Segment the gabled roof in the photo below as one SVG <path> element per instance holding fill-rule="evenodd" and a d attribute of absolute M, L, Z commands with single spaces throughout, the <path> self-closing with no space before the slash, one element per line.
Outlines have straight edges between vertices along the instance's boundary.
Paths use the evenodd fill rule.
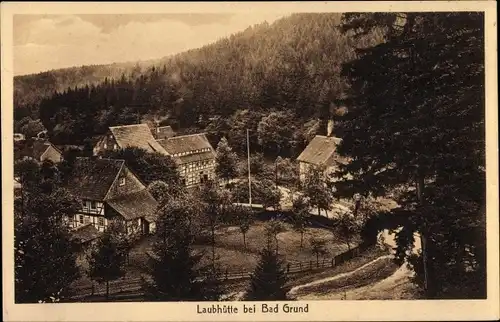
<path fill-rule="evenodd" d="M 48 148 L 52 146 L 58 153 L 62 153 L 56 146 L 52 145 L 49 141 L 42 139 L 35 139 L 32 141 L 24 141 L 19 144 L 20 150 L 16 152 L 18 153 L 18 157 L 30 157 L 40 161 L 42 155 L 46 152 Z"/>
<path fill-rule="evenodd" d="M 147 189 L 143 189 L 143 190 L 129 194 L 120 196 L 120 197 L 112 199 L 106 201 L 108 205 L 120 214 L 127 220 L 130 220 L 142 217 L 144 217 L 150 221 L 154 221 L 155 216 L 158 203 L 149 192 Z"/>
<path fill-rule="evenodd" d="M 103 200 L 120 172 L 125 163 L 125 160 L 101 158 L 86 158 L 80 157 L 75 160 L 74 167 L 66 186 L 76 196 L 82 199 L 95 200 Z"/>
<path fill-rule="evenodd" d="M 124 149 L 128 147 L 134 147 L 143 149 L 149 152 L 158 152 L 163 154 L 167 154 L 165 150 L 158 144 L 156 142 L 155 138 L 154 138 L 148 125 L 144 123 L 145 124 L 138 124 L 128 125 L 109 127 L 109 128 L 115 139 L 117 143 L 120 148 Z"/>
<path fill-rule="evenodd" d="M 171 126 L 161 126 L 163 127 L 159 127 L 152 129 L 153 135 L 156 139 L 167 139 L 173 137 L 175 134 Z"/>
<path fill-rule="evenodd" d="M 330 137 L 318 135 L 312 139 L 308 145 L 300 155 L 297 159 L 299 162 L 303 162 L 310 163 L 316 165 L 323 165 L 328 166 L 332 165 L 334 161 L 343 162 L 341 158 L 337 156 L 335 152 L 338 145 L 341 141 L 341 139 L 336 137 Z"/>
<path fill-rule="evenodd" d="M 213 148 L 206 137 L 205 133 L 200 133 L 198 134 L 193 134 L 173 137 L 168 139 L 162 140 L 158 140 L 162 147 L 170 154 L 174 156 L 181 153 L 200 153 L 214 151 Z"/>

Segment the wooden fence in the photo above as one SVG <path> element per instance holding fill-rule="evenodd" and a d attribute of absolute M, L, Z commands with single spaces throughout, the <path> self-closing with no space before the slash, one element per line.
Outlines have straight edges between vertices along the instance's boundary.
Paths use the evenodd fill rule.
<path fill-rule="evenodd" d="M 335 267 L 349 260 L 358 256 L 367 249 L 373 245 L 373 243 L 363 243 L 345 252 L 332 257 L 320 257 L 316 260 L 293 262 L 286 262 L 284 268 L 287 274 L 295 274 L 310 271 L 317 271 Z M 140 296 L 142 293 L 143 282 L 141 278 L 125 278 L 109 282 L 109 294 L 114 298 L 122 294 L 135 295 Z M 83 301 L 87 298 L 92 297 L 103 297 L 106 293 L 106 284 L 93 283 L 93 285 L 84 285 L 72 287 L 67 297 L 73 301 L 78 300 Z M 253 272 L 247 271 L 248 270 L 223 268 L 220 277 L 221 281 L 241 280 L 250 278 Z M 206 276 L 201 276 L 200 279 L 206 278 Z M 152 256 L 148 252 L 147 256 Z"/>

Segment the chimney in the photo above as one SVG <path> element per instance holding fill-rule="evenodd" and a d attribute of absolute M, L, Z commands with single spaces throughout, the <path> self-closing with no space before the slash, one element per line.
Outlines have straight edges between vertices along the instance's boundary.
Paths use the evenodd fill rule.
<path fill-rule="evenodd" d="M 334 125 L 334 121 L 331 119 L 329 119 L 327 125 L 327 136 L 330 137 L 332 136 Z"/>
<path fill-rule="evenodd" d="M 159 126 L 160 128 L 160 122 L 159 120 L 155 120 L 155 123 L 156 133 L 159 133 L 160 131 Z"/>

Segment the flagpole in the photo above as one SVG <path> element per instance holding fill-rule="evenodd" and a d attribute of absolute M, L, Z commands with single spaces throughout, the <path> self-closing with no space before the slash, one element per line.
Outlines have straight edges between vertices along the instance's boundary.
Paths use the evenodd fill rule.
<path fill-rule="evenodd" d="M 249 203 L 250 207 L 252 207 L 252 203 L 251 188 L 251 179 L 250 160 L 250 156 L 249 137 L 249 131 L 247 128 L 247 150 L 248 168 L 248 177 L 249 195 Z"/>

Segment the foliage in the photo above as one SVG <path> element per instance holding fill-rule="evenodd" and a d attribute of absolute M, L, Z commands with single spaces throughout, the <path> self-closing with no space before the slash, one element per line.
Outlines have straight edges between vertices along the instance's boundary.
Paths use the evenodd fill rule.
<path fill-rule="evenodd" d="M 349 33 L 368 32 L 374 28 L 386 30 L 386 42 L 377 46 L 367 46 L 358 51 L 358 58 L 344 65 L 343 72 L 350 86 L 347 99 L 343 102 L 348 111 L 338 124 L 344 135 L 338 152 L 353 159 L 351 163 L 343 167 L 342 173 L 352 175 L 351 179 L 337 183 L 337 190 L 348 197 L 357 192 L 363 194 L 384 195 L 392 188 L 413 186 L 397 200 L 407 215 L 407 219 L 398 235 L 398 259 L 410 261 L 416 273 L 416 279 L 430 298 L 485 298 L 485 165 L 484 100 L 484 15 L 478 13 L 385 13 L 381 14 L 347 14 L 343 16 L 344 30 Z M 426 241 L 421 255 L 409 256 L 405 250 L 411 248 L 416 232 Z M 424 278 L 424 267 L 427 272 L 427 284 Z"/>
<path fill-rule="evenodd" d="M 335 227 L 333 231 L 336 238 L 346 243 L 350 251 L 351 247 L 351 243 L 359 234 L 363 223 L 359 218 L 355 218 L 352 213 L 348 212 L 341 215 L 336 218 L 337 222 L 336 221 Z"/>
<path fill-rule="evenodd" d="M 217 300 L 221 294 L 221 286 L 217 277 L 217 271 L 215 261 L 208 270 L 210 274 L 206 277 L 207 268 L 200 267 L 203 254 L 195 254 L 192 248 L 195 230 L 193 224 L 200 216 L 199 205 L 193 203 L 188 196 L 181 196 L 171 199 L 159 210 L 159 217 L 157 221 L 151 260 L 149 269 L 151 277 L 151 282 L 145 281 L 146 296 L 148 300 L 159 301 L 192 301 Z"/>
<path fill-rule="evenodd" d="M 321 255 L 325 255 L 328 253 L 326 247 L 326 243 L 324 240 L 313 238 L 311 238 L 309 242 L 311 249 L 311 250 L 316 256 L 317 261 L 317 265 L 319 265 L 319 256 Z"/>
<path fill-rule="evenodd" d="M 34 120 L 30 118 L 32 117 L 26 117 L 17 122 L 15 122 L 14 126 L 17 130 L 19 132 L 25 135 L 26 138 L 30 138 L 35 137 L 41 132 L 46 130 L 41 121 L 37 119 L 38 120 Z"/>
<path fill-rule="evenodd" d="M 282 221 L 276 219 L 272 219 L 266 223 L 264 228 L 265 228 L 266 235 L 267 239 L 267 247 L 269 248 L 271 245 L 271 239 L 274 239 L 275 242 L 276 252 L 278 252 L 279 246 L 279 242 L 278 238 L 277 238 L 279 234 L 285 231 L 285 227 Z"/>
<path fill-rule="evenodd" d="M 289 155 L 295 144 L 291 139 L 295 131 L 294 122 L 294 115 L 286 112 L 272 112 L 261 118 L 257 128 L 258 138 L 258 142 L 261 147 L 271 155 L 276 155 L 276 156 L 285 154 Z"/>
<path fill-rule="evenodd" d="M 270 180 L 260 180 L 252 179 L 251 186 L 252 192 L 252 204 L 262 204 L 265 208 L 269 207 L 278 208 L 280 203 L 281 195 L 280 191 L 276 188 L 274 183 Z M 233 198 L 235 202 L 248 203 L 249 199 L 248 181 L 240 181 L 233 187 L 232 192 Z"/>
<path fill-rule="evenodd" d="M 126 254 L 121 247 L 122 245 L 112 235 L 110 231 L 105 231 L 103 235 L 99 238 L 97 243 L 91 250 L 87 257 L 87 260 L 89 264 L 89 270 L 88 274 L 91 279 L 95 280 L 99 283 L 106 283 L 106 298 L 109 298 L 109 282 L 121 278 L 126 274 L 124 268 L 126 261 Z"/>
<path fill-rule="evenodd" d="M 216 149 L 216 163 L 215 172 L 218 177 L 224 180 L 229 181 L 237 176 L 237 155 L 232 150 L 228 143 L 227 139 L 224 136 L 219 142 Z"/>
<path fill-rule="evenodd" d="M 300 232 L 301 236 L 300 247 L 303 247 L 303 238 L 308 222 L 308 218 L 310 215 L 309 211 L 310 207 L 309 203 L 306 198 L 299 194 L 293 201 L 292 208 L 292 220 L 294 229 L 298 232 Z"/>
<path fill-rule="evenodd" d="M 252 211 L 247 209 L 247 208 L 242 207 L 238 207 L 237 212 L 238 210 L 237 220 L 238 226 L 242 234 L 245 250 L 247 247 L 246 238 L 246 234 L 249 230 L 254 220 Z"/>
<path fill-rule="evenodd" d="M 216 244 L 215 237 L 215 232 L 217 228 L 223 220 L 231 211 L 231 196 L 227 190 L 220 189 L 214 181 L 208 181 L 201 185 L 197 196 L 201 202 L 200 207 L 202 211 L 202 222 L 206 224 L 209 227 L 211 234 L 212 258 L 215 259 L 215 248 Z"/>
<path fill-rule="evenodd" d="M 297 163 L 289 158 L 283 158 L 279 156 L 276 160 L 277 166 L 277 173 L 278 179 L 277 177 L 278 184 L 290 187 L 297 187 L 299 182 L 299 168 Z"/>
<path fill-rule="evenodd" d="M 318 209 L 318 214 L 321 215 L 320 211 L 323 210 L 327 211 L 331 209 L 331 205 L 333 201 L 333 194 L 332 190 L 328 187 L 324 177 L 323 170 L 322 168 L 311 167 L 307 173 L 302 188 L 304 195 L 307 198 L 310 205 Z"/>
<path fill-rule="evenodd" d="M 287 290 L 285 286 L 287 279 L 283 264 L 279 258 L 277 253 L 274 252 L 268 248 L 264 248 L 261 252 L 261 258 L 251 277 L 249 289 L 246 294 L 246 300 L 260 301 L 273 300 L 271 301 L 287 300 Z"/>
<path fill-rule="evenodd" d="M 161 204 L 163 204 L 176 195 L 185 193 L 183 184 L 178 183 L 174 182 L 169 184 L 163 181 L 159 180 L 155 180 L 150 183 L 147 188 L 154 198 Z"/>
<path fill-rule="evenodd" d="M 76 264 L 76 257 L 77 245 L 72 241 L 67 227 L 64 222 L 66 218 L 73 215 L 79 206 L 79 202 L 66 190 L 58 188 L 48 190 L 40 188 L 46 178 L 40 177 L 40 169 L 30 162 L 22 162 L 26 166 L 30 165 L 30 170 L 20 175 L 24 179 L 24 183 L 21 198 L 15 201 L 14 210 L 15 295 L 16 303 L 55 302 L 62 298 L 66 289 L 78 276 L 78 270 Z M 28 185 L 28 179 L 25 174 L 33 175 Z"/>
<path fill-rule="evenodd" d="M 339 30 L 340 13 L 305 13 L 288 16 L 271 24 L 264 23 L 250 27 L 241 32 L 204 47 L 137 66 L 125 65 L 88 66 L 44 73 L 37 75 L 16 77 L 14 81 L 16 90 L 14 100 L 19 119 L 28 114 L 41 119 L 55 144 L 69 143 L 79 144 L 94 136 L 104 134 L 108 126 L 138 123 L 150 116 L 161 115 L 183 130 L 190 128 L 199 129 L 208 128 L 210 136 L 216 142 L 225 135 L 236 152 L 246 153 L 246 129 L 250 130 L 251 152 L 260 151 L 264 148 L 258 141 L 258 124 L 272 111 L 280 121 L 283 112 L 294 117 L 285 117 L 288 122 L 277 128 L 264 120 L 270 127 L 266 131 L 272 137 L 281 137 L 292 128 L 294 139 L 302 142 L 302 138 L 310 136 L 310 127 L 302 128 L 302 124 L 312 119 L 325 118 L 325 113 L 333 99 L 341 96 L 345 90 L 345 82 L 340 76 L 340 65 L 356 56 L 354 48 L 363 45 L 380 42 L 380 33 L 372 33 L 363 39 L 353 39 Z M 304 146 L 294 149 L 293 154 L 299 152 Z M 274 116 L 267 121 L 275 120 Z"/>
<path fill-rule="evenodd" d="M 124 159 L 128 167 L 146 184 L 159 180 L 174 186 L 180 185 L 180 180 L 176 165 L 174 161 L 170 156 L 166 156 L 156 152 L 151 153 L 139 148 L 135 148 L 129 147 L 129 148 L 113 151 L 105 151 L 102 156 L 117 159 Z"/>

